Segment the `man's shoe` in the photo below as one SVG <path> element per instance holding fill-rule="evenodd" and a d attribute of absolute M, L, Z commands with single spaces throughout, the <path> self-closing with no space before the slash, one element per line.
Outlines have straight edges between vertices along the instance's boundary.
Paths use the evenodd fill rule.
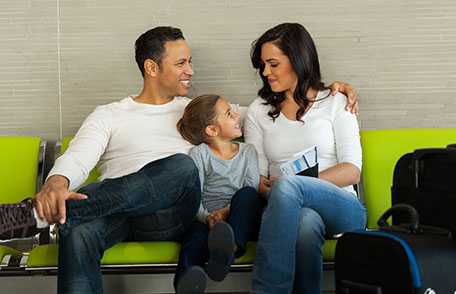
<path fill-rule="evenodd" d="M 204 271 L 200 266 L 193 266 L 188 268 L 182 276 L 178 282 L 176 289 L 176 294 L 200 294 L 205 292 L 207 281 L 207 275 Z"/>
<path fill-rule="evenodd" d="M 228 223 L 222 221 L 222 222 L 217 223 L 209 233 L 208 239 L 209 255 L 209 259 L 206 267 L 206 271 L 208 275 L 212 280 L 217 281 L 221 281 L 225 278 L 229 271 L 232 263 L 234 259 L 235 243 L 234 233 L 231 227 Z"/>
<path fill-rule="evenodd" d="M 23 202 L 15 204 L 0 204 L 0 240 L 8 240 L 25 238 L 34 236 L 43 230 L 36 227 L 36 221 L 33 214 L 33 205 L 31 199 Z"/>

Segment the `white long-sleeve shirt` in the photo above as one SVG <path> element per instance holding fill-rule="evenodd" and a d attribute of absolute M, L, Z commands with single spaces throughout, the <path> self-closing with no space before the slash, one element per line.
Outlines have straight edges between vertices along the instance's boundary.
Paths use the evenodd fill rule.
<path fill-rule="evenodd" d="M 57 159 L 48 177 L 56 174 L 65 176 L 69 179 L 71 191 L 83 183 L 96 165 L 101 175 L 100 180 L 119 177 L 135 172 L 150 162 L 178 153 L 187 153 L 193 145 L 183 139 L 177 130 L 176 125 L 190 99 L 183 97 L 176 97 L 170 102 L 160 105 L 154 105 L 135 102 L 130 96 L 119 101 L 97 107 L 85 120 L 64 154 Z"/>
<path fill-rule="evenodd" d="M 258 98 L 249 106 L 244 124 L 244 131 L 245 141 L 252 144 L 256 147 L 259 158 L 260 174 L 266 176 L 277 176 L 281 174 L 279 167 L 282 163 L 293 159 L 295 154 L 315 145 L 317 146 L 318 152 L 319 172 L 340 163 L 351 163 L 361 170 L 362 162 L 362 154 L 359 133 L 359 128 L 356 116 L 345 110 L 346 98 L 343 94 L 338 93 L 334 97 L 330 96 L 314 104 L 302 118 L 303 122 L 290 120 L 281 113 L 274 122 L 268 114 L 272 107 L 264 104 L 264 99 Z M 325 97 L 330 93 L 327 91 L 319 91 L 317 99 Z M 354 192 L 353 186 L 344 187 L 347 191 Z"/>

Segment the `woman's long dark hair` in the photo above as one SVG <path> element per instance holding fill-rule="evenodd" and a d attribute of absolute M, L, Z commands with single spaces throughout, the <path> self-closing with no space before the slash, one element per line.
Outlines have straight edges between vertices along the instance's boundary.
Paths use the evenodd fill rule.
<path fill-rule="evenodd" d="M 299 108 L 296 114 L 296 119 L 300 121 L 311 101 L 306 95 L 310 88 L 317 90 L 327 89 L 321 81 L 320 67 L 316 48 L 311 36 L 301 24 L 295 23 L 282 23 L 266 31 L 260 38 L 253 42 L 251 52 L 251 59 L 253 67 L 257 70 L 263 82 L 263 87 L 258 91 L 258 95 L 264 99 L 266 105 L 272 105 L 272 110 L 267 114 L 275 120 L 280 114 L 281 108 L 281 104 L 285 99 L 285 92 L 273 92 L 268 82 L 266 77 L 262 74 L 265 66 L 261 58 L 261 52 L 263 44 L 270 42 L 279 48 L 289 59 L 298 79 L 296 88 L 293 94 L 293 97 Z"/>

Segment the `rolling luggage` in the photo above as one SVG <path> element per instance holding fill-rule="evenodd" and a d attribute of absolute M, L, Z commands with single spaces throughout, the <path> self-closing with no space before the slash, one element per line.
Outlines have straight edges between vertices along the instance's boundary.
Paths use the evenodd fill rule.
<path fill-rule="evenodd" d="M 445 228 L 452 231 L 454 236 L 456 232 L 456 151 L 455 145 L 450 145 L 446 148 L 419 149 L 404 155 L 398 161 L 394 170 L 392 190 L 392 204 L 403 203 L 411 205 L 418 211 L 420 218 L 420 224 L 435 226 Z M 393 224 L 399 224 L 404 222 L 404 216 L 400 215 L 393 216 Z"/>
<path fill-rule="evenodd" d="M 392 207 L 379 220 L 380 230 L 362 230 L 354 232 L 344 233 L 338 241 L 335 256 L 336 294 L 414 294 L 423 293 L 429 294 L 456 293 L 456 240 L 450 237 L 449 231 L 444 229 L 419 225 L 419 219 L 418 214 L 412 206 L 400 204 Z M 389 226 L 386 221 L 391 216 L 395 217 L 399 214 L 408 216 L 409 222 L 398 225 Z"/>

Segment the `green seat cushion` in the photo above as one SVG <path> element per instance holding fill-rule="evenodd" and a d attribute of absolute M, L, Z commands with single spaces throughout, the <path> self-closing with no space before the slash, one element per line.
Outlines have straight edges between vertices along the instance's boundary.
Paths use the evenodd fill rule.
<path fill-rule="evenodd" d="M 180 248 L 180 244 L 175 242 L 167 242 L 163 241 L 149 242 L 125 242 L 117 244 L 105 252 L 101 262 L 104 265 L 153 264 L 177 264 Z M 31 268 L 36 267 L 56 267 L 58 264 L 58 246 L 54 244 L 37 246 L 31 251 L 29 255 L 27 266 Z M 248 242 L 246 252 L 241 258 L 236 259 L 235 264 L 252 264 L 255 256 L 256 242 Z M 327 262 L 334 260 L 335 240 L 328 240 L 323 248 L 324 258 Z"/>
<path fill-rule="evenodd" d="M 322 252 L 323 250 L 323 260 L 326 261 L 334 261 L 336 244 L 337 244 L 337 240 L 333 239 L 329 240 L 326 240 L 323 247 Z"/>
<path fill-rule="evenodd" d="M 0 261 L 2 260 L 5 255 L 14 254 L 20 254 L 20 252 L 16 250 L 6 246 L 0 245 Z"/>
<path fill-rule="evenodd" d="M 159 241 L 155 242 L 125 242 L 116 244 L 110 249 L 106 250 L 101 262 L 101 263 L 105 265 L 142 264 L 173 264 L 177 262 L 177 260 L 180 248 L 180 244 L 175 242 L 166 242 Z M 50 245 L 43 245 L 35 247 L 30 253 L 28 261 L 28 267 L 53 267 L 58 265 L 58 246 L 54 244 Z"/>
<path fill-rule="evenodd" d="M 456 128 L 440 129 L 398 129 L 361 131 L 361 140 L 363 152 L 363 166 L 362 179 L 365 203 L 368 213 L 368 227 L 373 228 L 377 227 L 376 223 L 381 214 L 391 206 L 391 189 L 393 177 L 394 166 L 401 156 L 418 148 L 444 147 L 448 144 L 456 142 Z"/>
<path fill-rule="evenodd" d="M 41 141 L 39 137 L 24 137 L 0 136 L 0 203 L 14 203 L 19 202 L 28 197 L 32 197 L 36 191 L 40 143 Z"/>

